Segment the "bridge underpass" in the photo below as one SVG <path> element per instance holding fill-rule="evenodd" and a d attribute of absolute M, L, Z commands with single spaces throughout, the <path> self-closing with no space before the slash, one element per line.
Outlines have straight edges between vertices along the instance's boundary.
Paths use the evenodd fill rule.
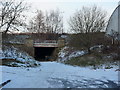
<path fill-rule="evenodd" d="M 40 43 L 36 42 L 38 43 L 34 43 L 33 47 L 34 45 L 34 56 L 36 60 L 41 61 L 53 61 L 54 59 L 54 54 L 55 50 L 58 46 L 58 43 L 54 41 L 55 42 L 51 41 L 45 41 L 47 42 L 42 43 L 44 42 Z"/>
<path fill-rule="evenodd" d="M 39 61 L 52 61 L 54 58 L 53 54 L 55 50 L 55 47 L 35 47 L 34 51 L 35 49 L 35 59 Z"/>

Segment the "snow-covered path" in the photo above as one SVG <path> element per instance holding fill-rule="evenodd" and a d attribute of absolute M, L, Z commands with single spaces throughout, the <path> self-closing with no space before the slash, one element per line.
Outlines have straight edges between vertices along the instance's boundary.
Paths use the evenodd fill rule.
<path fill-rule="evenodd" d="M 113 87 L 113 88 L 117 86 L 118 78 L 118 72 L 116 71 L 117 67 L 110 69 L 96 69 L 98 70 L 91 69 L 88 67 L 75 67 L 55 62 L 41 62 L 41 66 L 35 68 L 31 68 L 15 67 L 0 66 L 1 69 L 2 67 L 2 71 L 1 70 L 0 73 L 2 72 L 3 78 L 2 76 L 2 82 L 4 82 L 8 80 L 10 80 L 12 81 L 3 87 L 4 88 L 109 88 Z"/>

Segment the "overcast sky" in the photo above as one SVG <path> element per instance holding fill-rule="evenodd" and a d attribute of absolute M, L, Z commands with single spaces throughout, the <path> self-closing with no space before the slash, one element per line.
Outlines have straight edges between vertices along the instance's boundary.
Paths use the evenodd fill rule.
<path fill-rule="evenodd" d="M 29 10 L 30 11 L 25 14 L 28 15 L 29 18 L 32 18 L 34 16 L 34 12 L 37 10 L 41 10 L 45 12 L 47 9 L 47 11 L 52 10 L 54 9 L 55 11 L 58 7 L 62 13 L 63 11 L 64 22 L 64 27 L 66 32 L 68 29 L 68 25 L 67 23 L 70 17 L 71 16 L 76 12 L 74 11 L 81 9 L 82 6 L 89 6 L 96 5 L 102 8 L 102 9 L 107 11 L 108 12 L 108 16 L 110 16 L 116 7 L 117 7 L 119 0 L 25 0 L 31 7 L 31 9 Z"/>

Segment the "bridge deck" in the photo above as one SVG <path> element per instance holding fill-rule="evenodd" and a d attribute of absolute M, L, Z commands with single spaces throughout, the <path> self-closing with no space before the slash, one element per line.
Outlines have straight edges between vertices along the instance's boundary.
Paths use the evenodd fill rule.
<path fill-rule="evenodd" d="M 58 47 L 58 43 L 34 43 L 34 45 L 32 46 L 37 47 Z"/>
<path fill-rule="evenodd" d="M 36 47 L 58 47 L 58 45 L 57 40 L 46 40 L 42 41 L 38 40 L 35 40 L 33 46 Z"/>

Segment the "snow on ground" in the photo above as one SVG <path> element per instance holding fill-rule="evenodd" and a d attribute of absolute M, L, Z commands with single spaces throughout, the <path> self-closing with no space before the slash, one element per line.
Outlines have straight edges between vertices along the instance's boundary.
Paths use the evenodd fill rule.
<path fill-rule="evenodd" d="M 5 47 L 5 49 L 3 49 L 3 51 L 2 51 L 2 56 L 0 56 L 0 59 L 15 59 L 17 61 L 21 62 L 21 63 L 17 63 L 17 62 L 12 62 L 12 63 L 9 63 L 9 65 L 17 65 L 17 66 L 37 66 L 40 65 L 40 63 L 34 59 L 32 56 L 28 55 L 26 52 L 23 51 L 20 51 L 18 48 L 15 48 L 14 46 L 8 47 L 7 46 L 4 46 Z M 21 64 L 22 63 L 22 64 Z"/>
<path fill-rule="evenodd" d="M 82 56 L 88 53 L 88 52 L 84 50 L 85 51 L 79 51 L 81 50 L 75 51 L 71 51 L 70 53 L 69 48 L 70 47 L 65 47 L 59 52 L 58 57 L 58 61 L 63 62 L 67 60 L 69 60 L 74 57 Z"/>
<path fill-rule="evenodd" d="M 16 67 L 14 67 L 0 66 L 0 68 L 2 68 L 2 76 L 2 82 L 4 82 L 8 80 L 10 80 L 12 81 L 3 87 L 4 88 L 113 88 L 117 87 L 118 77 L 118 73 L 119 72 L 115 71 L 118 67 L 115 67 L 111 69 L 99 69 L 95 70 L 88 67 L 76 67 L 63 64 L 55 62 L 41 62 L 41 66 L 34 68 Z"/>

